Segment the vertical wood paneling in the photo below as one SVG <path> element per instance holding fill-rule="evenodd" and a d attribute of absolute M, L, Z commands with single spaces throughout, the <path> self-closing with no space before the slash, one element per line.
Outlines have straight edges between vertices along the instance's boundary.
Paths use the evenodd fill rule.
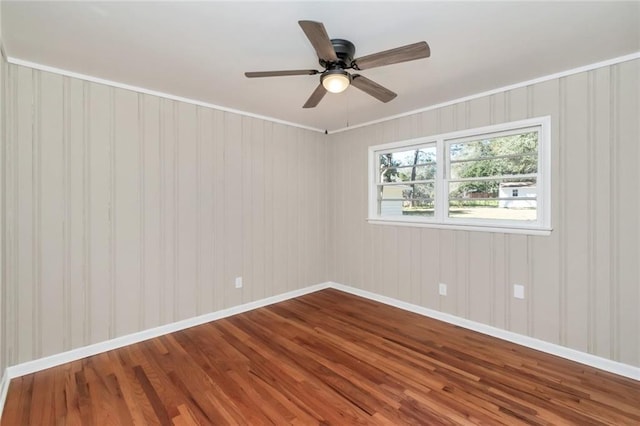
<path fill-rule="evenodd" d="M 255 290 L 253 264 L 255 262 L 252 244 L 256 230 L 254 229 L 253 212 L 254 207 L 252 186 L 256 181 L 253 168 L 255 151 L 254 151 L 260 132 L 259 126 L 259 121 L 245 117 L 243 117 L 243 141 L 242 148 L 243 152 L 242 157 L 246 166 L 241 178 L 242 182 L 242 205 L 248 207 L 243 212 L 242 216 L 243 224 L 243 239 L 242 243 L 243 261 L 243 284 L 244 288 L 243 295 L 243 301 L 255 300 L 253 294 Z"/>
<path fill-rule="evenodd" d="M 146 289 L 147 284 L 145 262 L 146 264 L 145 231 L 146 227 L 145 220 L 146 212 L 145 177 L 146 173 L 145 150 L 146 142 L 144 117 L 144 94 L 136 93 L 136 104 L 137 108 L 136 123 L 137 140 L 135 144 L 137 151 L 138 197 L 137 201 L 138 205 L 138 221 L 139 225 L 137 230 L 138 236 L 138 272 L 139 276 L 138 283 L 138 287 L 140 300 L 147 300 Z M 147 310 L 153 310 L 153 301 L 148 307 L 146 303 L 138 309 L 138 323 L 140 328 L 144 328 L 146 322 Z"/>
<path fill-rule="evenodd" d="M 32 348 L 36 356 L 42 356 L 42 266 L 41 234 L 42 208 L 41 202 L 42 200 L 42 184 L 41 177 L 42 171 L 41 167 L 42 163 L 42 142 L 41 138 L 42 130 L 42 116 L 41 103 L 42 99 L 41 78 L 41 73 L 35 70 L 32 75 L 34 89 L 33 94 L 33 101 L 36 106 L 33 111 L 32 146 L 32 187 L 33 207 L 34 211 L 32 215 L 32 251 L 33 261 L 34 289 L 31 295 L 32 299 L 33 313 L 33 321 L 35 325 L 35 331 L 32 336 L 33 340 L 32 344 Z"/>
<path fill-rule="evenodd" d="M 108 286 L 109 290 L 108 329 L 109 338 L 115 337 L 115 331 L 116 327 L 115 320 L 117 304 L 118 288 L 116 284 L 116 255 L 117 209 L 116 164 L 116 108 L 115 93 L 117 89 L 110 88 L 108 95 L 108 106 L 110 115 L 107 152 L 109 160 L 108 173 L 108 223 L 109 227 L 108 236 Z"/>
<path fill-rule="evenodd" d="M 350 205 L 357 206 L 355 198 L 360 191 L 361 193 L 363 188 L 359 186 L 359 181 L 358 177 L 363 174 L 362 163 L 362 159 L 355 155 L 358 149 L 357 145 L 357 141 L 347 141 L 348 146 L 344 147 L 348 150 L 347 158 L 356 160 L 350 166 L 343 169 L 345 175 L 342 184 L 347 186 L 348 191 L 340 191 L 343 197 L 341 202 L 344 205 Z M 358 225 L 354 220 L 358 217 L 354 216 L 345 216 L 344 226 L 345 238 L 344 248 L 348 253 L 355 249 L 357 231 Z M 350 267 L 345 272 L 344 279 L 350 282 L 357 282 L 358 267 Z"/>
<path fill-rule="evenodd" d="M 13 126 L 12 158 L 8 161 L 14 165 L 12 172 L 14 187 L 20 187 L 20 191 L 8 192 L 6 196 L 13 208 L 13 215 L 7 216 L 14 231 L 14 239 L 10 247 L 12 253 L 8 254 L 8 267 L 10 271 L 7 278 L 15 285 L 8 287 L 8 306 L 15 306 L 15 328 L 33 330 L 36 326 L 34 319 L 35 314 L 34 295 L 36 290 L 34 261 L 35 257 L 34 224 L 35 189 L 34 174 L 34 144 L 32 107 L 34 99 L 33 71 L 29 69 L 14 69 L 11 82 L 12 90 L 11 94 L 14 108 L 13 123 L 6 123 Z M 34 342 L 35 333 L 14 333 L 9 355 L 18 359 L 31 359 L 36 357 Z M 10 357 L 8 363 L 13 362 Z"/>
<path fill-rule="evenodd" d="M 163 267 L 162 249 L 164 228 L 162 221 L 162 200 L 163 194 L 162 177 L 162 151 L 160 131 L 160 102 L 158 98 L 139 94 L 141 138 L 142 186 L 142 230 L 143 234 L 142 243 L 143 254 L 142 287 L 145 303 L 143 322 L 142 328 L 149 328 L 162 322 L 163 297 L 164 293 L 162 286 L 163 278 L 161 271 Z"/>
<path fill-rule="evenodd" d="M 375 226 L 367 226 L 364 222 L 360 224 L 363 228 L 363 246 L 361 250 L 363 254 L 362 264 L 359 266 L 363 271 L 363 280 L 357 285 L 361 288 L 375 288 L 375 264 L 372 265 L 375 246 L 374 236 L 377 231 Z M 374 138 L 375 126 L 370 126 L 360 130 L 361 137 L 356 139 L 362 139 L 360 146 L 361 152 L 367 152 L 368 141 Z M 368 191 L 363 202 L 364 215 L 368 216 Z M 332 260 L 335 259 L 331 256 L 328 261 L 329 269 L 333 275 L 334 268 Z M 338 209 L 336 208 L 329 213 L 332 217 L 338 213 Z M 365 179 L 368 179 L 368 169 L 364 169 L 367 174 Z M 334 144 L 329 144 L 329 148 L 333 149 Z M 332 234 L 332 242 L 337 234 Z M 334 250 L 330 250 L 330 257 Z M 368 158 L 367 160 L 367 168 L 368 166 Z"/>
<path fill-rule="evenodd" d="M 588 346 L 587 339 L 588 309 L 589 262 L 588 251 L 591 230 L 588 221 L 588 192 L 592 189 L 588 188 L 588 140 L 589 136 L 588 95 L 589 90 L 587 72 L 566 78 L 565 104 L 565 137 L 560 142 L 565 146 L 564 155 L 569 156 L 564 160 L 567 170 L 563 190 L 560 195 L 563 204 L 566 208 L 566 221 L 562 232 L 566 232 L 566 243 L 563 248 L 566 252 L 566 298 L 567 331 L 566 339 L 563 343 L 575 348 L 586 351 Z"/>
<path fill-rule="evenodd" d="M 567 251 L 565 249 L 567 242 L 567 234 L 566 230 L 567 216 L 567 210 L 568 206 L 563 197 L 566 191 L 568 157 L 567 152 L 567 144 L 561 141 L 567 140 L 566 111 L 566 77 L 559 80 L 558 95 L 559 109 L 557 121 L 559 129 L 558 135 L 558 149 L 557 154 L 559 166 L 558 179 L 556 186 L 558 195 L 555 209 L 558 213 L 558 218 L 556 228 L 559 241 L 559 245 L 556 249 L 559 257 L 559 267 L 557 271 L 558 276 L 559 296 L 559 320 L 557 325 L 559 334 L 559 342 L 566 345 L 567 337 L 567 324 L 568 320 L 567 309 L 567 301 L 568 297 L 567 293 L 568 271 Z"/>
<path fill-rule="evenodd" d="M 335 235 L 343 235 L 346 231 L 345 226 L 346 216 L 338 213 L 344 206 L 350 193 L 349 189 L 342 188 L 341 185 L 349 187 L 351 184 L 346 182 L 349 168 L 347 155 L 339 155 L 338 152 L 334 152 L 330 159 L 333 169 L 332 175 L 340 176 L 340 178 L 334 180 L 335 183 L 330 191 L 334 198 L 335 215 L 333 219 L 333 223 Z M 346 280 L 345 266 L 340 262 L 335 262 L 336 268 L 331 271 L 336 280 Z M 336 260 L 345 256 L 348 250 L 346 246 L 349 242 L 345 239 L 344 243 L 336 245 L 333 256 Z M 342 145 L 339 150 L 342 152 L 348 147 Z"/>
<path fill-rule="evenodd" d="M 465 302 L 469 304 L 468 318 L 486 324 L 491 324 L 492 317 L 491 312 L 493 295 L 491 291 L 485 291 L 492 288 L 493 273 L 492 268 L 492 255 L 494 248 L 493 243 L 492 234 L 488 233 L 469 233 L 468 249 L 468 253 L 473 255 L 473 260 L 469 258 L 462 260 L 468 262 L 469 267 L 466 279 L 468 280 L 468 294 Z"/>
<path fill-rule="evenodd" d="M 252 121 L 252 134 L 250 158 L 250 168 L 252 172 L 252 178 L 250 185 L 256 191 L 251 191 L 252 197 L 249 208 L 252 213 L 250 216 L 250 221 L 252 232 L 252 238 L 249 242 L 249 246 L 247 250 L 251 255 L 252 260 L 249 266 L 252 278 L 251 292 L 253 300 L 258 300 L 264 298 L 266 294 L 266 290 L 265 285 L 256 285 L 255 283 L 260 281 L 265 282 L 266 244 L 265 207 L 265 180 L 266 176 L 265 157 L 266 145 L 264 136 L 265 134 L 265 123 L 259 120 Z"/>
<path fill-rule="evenodd" d="M 276 294 L 274 283 L 274 268 L 275 270 L 274 243 L 275 237 L 274 230 L 275 210 L 274 197 L 274 182 L 275 184 L 274 172 L 276 161 L 275 159 L 276 149 L 274 136 L 273 123 L 265 123 L 264 146 L 264 166 L 265 170 L 264 181 L 264 199 L 265 205 L 264 209 L 263 224 L 265 231 L 265 244 L 263 248 L 265 257 L 264 280 L 264 294 Z"/>
<path fill-rule="evenodd" d="M 411 277 L 411 262 L 412 258 L 411 251 L 411 235 L 414 233 L 412 229 L 407 227 L 401 227 L 397 229 L 397 248 L 393 254 L 396 258 L 397 270 L 396 278 L 398 282 L 398 290 L 396 296 L 398 299 L 405 300 L 410 300 L 412 284 Z"/>
<path fill-rule="evenodd" d="M 198 203 L 199 195 L 197 185 L 197 137 L 196 106 L 181 103 L 177 103 L 177 124 L 178 128 L 177 137 L 177 226 L 177 282 L 179 291 L 176 292 L 177 318 L 186 318 L 195 316 L 197 312 L 197 262 L 199 241 L 198 236 Z"/>
<path fill-rule="evenodd" d="M 620 361 L 629 364 L 640 365 L 640 315 L 638 311 L 638 302 L 640 298 L 640 242 L 638 238 L 640 227 L 638 222 L 640 203 L 637 196 L 640 177 L 638 170 L 638 160 L 640 133 L 639 114 L 640 108 L 640 60 L 616 65 L 619 82 L 617 86 L 615 123 L 617 127 L 616 136 L 617 154 L 618 192 L 617 227 L 618 234 L 616 238 L 619 270 L 616 283 L 617 301 L 616 320 L 617 354 Z"/>
<path fill-rule="evenodd" d="M 6 178 L 6 363 L 12 364 L 331 279 L 634 365 L 640 365 L 638 313 L 639 289 L 637 202 L 638 172 L 638 60 L 392 121 L 329 136 L 67 78 L 11 65 L 6 76 L 11 101 L 7 107 Z M 368 225 L 366 221 L 366 147 L 373 144 L 548 114 L 552 116 L 552 163 L 553 235 L 538 237 Z M 525 284 L 527 297 L 523 302 L 512 297 L 513 283 Z M 449 284 L 449 296 L 437 295 L 438 281 Z M 245 277 L 245 289 L 232 288 L 235 276 Z"/>
<path fill-rule="evenodd" d="M 596 134 L 597 122 L 595 115 L 595 98 L 596 94 L 595 79 L 595 72 L 592 71 L 587 73 L 588 83 L 588 117 L 587 119 L 589 124 L 588 135 L 586 142 L 586 149 L 587 161 L 586 165 L 587 173 L 587 193 L 586 197 L 587 209 L 586 213 L 587 217 L 589 231 L 587 235 L 588 240 L 587 253 L 588 257 L 587 284 L 587 343 L 588 351 L 592 353 L 597 353 L 595 347 L 595 282 L 597 263 L 596 259 L 597 251 L 595 246 L 596 234 L 598 229 L 595 219 L 594 193 L 592 189 L 595 185 L 594 179 L 598 177 L 595 168 L 596 162 L 594 156 L 595 155 L 594 140 Z"/>
<path fill-rule="evenodd" d="M 110 94 L 111 89 L 101 85 L 90 83 L 88 97 L 88 151 L 89 209 L 88 213 L 90 222 L 88 231 L 89 253 L 89 269 L 88 286 L 90 290 L 90 305 L 89 309 L 91 329 L 89 331 L 90 343 L 96 343 L 110 338 L 111 320 L 110 314 L 112 302 L 110 261 L 111 257 L 110 246 L 111 219 L 112 215 L 111 206 L 111 162 L 110 141 L 112 117 Z"/>
<path fill-rule="evenodd" d="M 141 320 L 140 315 L 144 308 L 139 302 L 144 295 L 141 288 L 142 283 L 140 249 L 141 244 L 140 231 L 144 225 L 141 221 L 141 199 L 140 186 L 142 170 L 140 168 L 140 148 L 138 142 L 138 120 L 139 116 L 138 95 L 132 91 L 114 90 L 114 104 L 113 172 L 113 195 L 112 216 L 114 232 L 113 239 L 114 302 L 113 329 L 114 335 L 125 335 L 141 329 Z"/>
<path fill-rule="evenodd" d="M 456 266 L 458 262 L 456 258 L 456 231 L 450 232 L 448 231 L 438 230 L 439 236 L 438 240 L 439 244 L 439 261 L 440 265 L 438 283 L 443 283 L 447 285 L 447 296 L 439 296 L 439 310 L 452 314 L 456 314 L 456 303 L 458 296 L 458 276 Z"/>
<path fill-rule="evenodd" d="M 329 239 L 328 224 L 328 211 L 329 206 L 328 187 L 327 183 L 330 180 L 326 178 L 328 159 L 328 138 L 324 135 L 314 135 L 315 139 L 315 151 L 316 161 L 313 165 L 312 170 L 316 170 L 310 187 L 312 192 L 311 196 L 315 202 L 315 207 L 313 210 L 314 233 L 313 239 L 321 244 L 315 245 L 313 253 L 314 265 L 314 281 L 322 282 L 322 279 L 329 279 L 328 268 L 328 243 Z M 318 197 L 313 195 L 318 193 Z"/>
<path fill-rule="evenodd" d="M 83 151 L 82 162 L 83 190 L 82 197 L 83 201 L 82 218 L 82 230 L 83 250 L 82 254 L 83 274 L 82 285 L 84 290 L 83 299 L 84 304 L 83 321 L 83 344 L 87 344 L 91 342 L 92 320 L 91 305 L 92 307 L 91 280 L 91 244 L 90 240 L 91 234 L 91 173 L 90 169 L 91 155 L 90 130 L 90 86 L 88 82 L 82 82 L 82 91 L 83 95 L 82 104 L 83 108 L 82 113 L 82 140 Z"/>
<path fill-rule="evenodd" d="M 440 297 L 438 291 L 438 286 L 440 274 L 440 243 L 439 238 L 440 234 L 439 230 L 431 229 L 421 230 L 421 242 L 420 246 L 421 268 L 420 267 L 422 289 L 421 296 L 421 304 L 431 309 L 439 309 L 440 303 Z"/>
<path fill-rule="evenodd" d="M 492 325 L 504 329 L 508 329 L 510 321 L 509 315 L 510 311 L 509 297 L 510 298 L 508 275 L 509 267 L 507 260 L 508 246 L 508 241 L 505 234 L 493 234 L 492 268 L 494 281 L 492 294 L 494 299 L 492 317 L 493 322 Z"/>
<path fill-rule="evenodd" d="M 422 232 L 411 232 L 409 235 L 408 247 L 409 255 L 409 265 L 410 269 L 409 274 L 409 280 L 410 284 L 409 289 L 407 292 L 407 297 L 403 300 L 422 300 L 422 290 L 424 285 L 422 281 L 423 276 L 422 271 L 423 263 L 421 257 Z"/>
<path fill-rule="evenodd" d="M 226 249 L 225 242 L 228 237 L 225 228 L 225 220 L 226 214 L 225 207 L 225 181 L 226 171 L 225 167 L 227 156 L 225 148 L 225 113 L 218 111 L 213 111 L 213 151 L 214 157 L 209 160 L 214 164 L 213 193 L 213 246 L 214 254 L 213 259 L 217 259 L 213 270 L 215 283 L 225 283 L 225 253 Z M 216 284 L 213 293 L 213 302 L 214 310 L 218 310 L 224 307 L 227 288 Z"/>
<path fill-rule="evenodd" d="M 609 192 L 611 195 L 611 201 L 609 206 L 611 217 L 610 227 L 613 243 L 611 245 L 610 260 L 611 264 L 610 275 L 610 328 L 609 332 L 612 336 L 611 347 L 612 358 L 617 359 L 620 355 L 619 345 L 618 342 L 620 337 L 618 317 L 619 305 L 619 291 L 620 259 L 619 254 L 620 246 L 618 242 L 620 231 L 619 215 L 620 205 L 620 175 L 612 172 L 609 184 Z M 620 82 L 619 67 L 613 66 L 611 69 L 611 77 L 610 81 L 611 93 L 611 110 L 610 115 L 611 125 L 609 139 L 611 154 L 611 169 L 614 170 L 620 162 L 619 125 L 619 110 Z"/>
<path fill-rule="evenodd" d="M 160 132 L 159 136 L 160 162 L 160 220 L 161 224 L 160 243 L 161 258 L 160 269 L 161 284 L 159 291 L 161 322 L 166 323 L 175 320 L 174 303 L 175 295 L 172 283 L 176 282 L 175 275 L 174 247 L 176 246 L 174 219 L 176 207 L 175 186 L 175 151 L 174 147 L 176 144 L 173 105 L 172 101 L 161 99 L 159 107 Z"/>
<path fill-rule="evenodd" d="M 398 252 L 399 238 L 398 236 L 400 228 L 384 226 L 381 230 L 382 243 L 378 246 L 379 259 L 382 265 L 381 283 L 382 294 L 395 298 L 399 298 L 399 261 L 397 253 Z"/>
<path fill-rule="evenodd" d="M 470 308 L 470 271 L 469 235 L 469 232 L 455 232 L 455 256 L 458 266 L 455 272 L 456 285 L 455 314 L 463 317 L 468 317 Z"/>
<path fill-rule="evenodd" d="M 240 150 L 244 165 L 242 172 L 237 178 L 241 187 L 241 205 L 247 206 L 251 206 L 251 195 L 249 187 L 252 179 L 251 160 L 251 149 L 253 142 L 252 118 L 248 117 L 241 117 L 241 142 Z M 241 258 L 241 270 L 245 271 L 243 277 L 243 287 L 240 291 L 240 296 L 242 301 L 251 300 L 252 284 L 252 274 L 249 267 L 252 253 L 250 248 L 250 244 L 252 228 L 252 223 L 250 219 L 250 215 L 248 211 L 243 211 L 240 218 L 243 232 L 240 239 L 242 257 Z"/>
<path fill-rule="evenodd" d="M 39 81 L 39 89 L 40 111 L 36 114 L 39 120 L 37 134 L 39 172 L 38 193 L 38 217 L 36 243 L 40 265 L 36 264 L 39 297 L 40 342 L 37 342 L 38 356 L 47 356 L 64 350 L 64 316 L 63 311 L 65 250 L 64 237 L 65 209 L 63 124 L 63 91 L 62 76 L 37 72 L 36 77 Z"/>
<path fill-rule="evenodd" d="M 367 259 L 367 253 L 363 250 L 359 250 L 359 242 L 366 238 L 366 231 L 365 222 L 357 219 L 368 216 L 368 206 L 367 202 L 368 194 L 368 160 L 367 156 L 359 156 L 356 154 L 357 160 L 353 165 L 351 173 L 353 185 L 353 192 L 350 194 L 352 198 L 351 205 L 360 210 L 360 215 L 352 217 L 352 230 L 353 234 L 350 243 L 351 249 L 354 250 L 354 267 L 352 268 L 352 278 L 355 286 L 361 286 L 366 279 L 366 267 L 369 263 Z M 352 149 L 354 153 L 362 152 L 364 145 L 362 139 L 352 140 Z"/>
<path fill-rule="evenodd" d="M 338 179 L 327 179 L 327 185 L 326 221 L 325 225 L 328 233 L 332 238 L 337 235 L 336 228 L 336 218 L 339 212 L 336 203 L 337 202 L 335 197 L 336 193 L 335 189 L 338 183 Z M 328 143 L 326 147 L 326 162 L 325 169 L 327 175 L 333 175 L 338 171 L 334 159 L 336 157 L 335 152 L 339 151 L 339 135 L 333 137 L 329 140 L 335 140 L 336 143 Z M 331 266 L 331 275 L 333 280 L 337 280 L 337 269 L 339 265 L 336 258 L 335 259 L 337 246 L 327 253 L 327 267 Z M 355 283 L 352 285 L 359 285 L 359 283 Z"/>
<path fill-rule="evenodd" d="M 71 184 L 70 177 L 71 173 L 70 162 L 71 157 L 70 114 L 71 91 L 69 78 L 63 76 L 62 83 L 62 88 L 63 92 L 62 99 L 63 104 L 62 109 L 62 124 L 63 128 L 62 133 L 62 187 L 63 194 L 62 198 L 63 206 L 63 248 L 62 297 L 63 301 L 62 306 L 62 347 L 66 350 L 70 348 L 69 336 L 71 336 L 71 281 L 71 212 L 73 199 L 71 191 Z M 80 308 L 79 312 L 83 312 Z"/>
<path fill-rule="evenodd" d="M 5 331 L 2 362 L 12 365 L 59 352 L 326 281 L 327 234 L 326 229 L 326 135 L 246 117 L 11 65 L 7 77 L 11 103 L 4 114 L 8 124 L 6 184 L 7 251 Z M 234 289 L 235 276 L 245 277 L 245 289 Z"/>
<path fill-rule="evenodd" d="M 6 312 L 4 306 L 6 299 L 5 272 L 5 243 L 7 235 L 6 232 L 5 212 L 6 202 L 5 198 L 6 148 L 7 148 L 5 126 L 5 118 L 7 115 L 8 108 L 6 104 L 7 97 L 6 92 L 6 69 L 7 63 L 4 54 L 0 51 L 0 110 L 2 115 L 0 115 L 0 188 L 3 188 L 0 192 L 0 240 L 2 240 L 2 244 L 0 244 L 0 343 L 0 370 L 4 371 L 6 364 L 6 356 L 5 352 L 6 348 L 5 330 L 6 318 Z M 0 13 L 0 44 L 2 43 L 1 36 L 1 10 Z"/>
<path fill-rule="evenodd" d="M 424 136 L 549 114 L 552 120 L 551 163 L 552 234 L 545 237 L 370 225 L 362 222 L 367 200 L 351 197 L 356 202 L 347 207 L 337 202 L 330 204 L 332 245 L 329 269 L 337 281 L 345 277 L 356 282 L 342 282 L 435 309 L 633 365 L 640 365 L 640 324 L 637 307 L 640 301 L 639 225 L 637 219 L 640 179 L 637 165 L 639 153 L 638 60 L 549 81 L 422 113 L 416 116 L 423 125 L 417 135 L 411 131 L 411 116 L 333 135 L 328 151 L 344 165 L 353 165 L 365 158 L 368 146 L 416 136 Z M 329 183 L 334 201 L 343 199 L 357 187 L 342 183 L 338 166 Z M 413 289 L 413 262 L 422 263 L 419 296 Z M 513 284 L 525 285 L 525 300 L 513 298 Z M 437 282 L 448 283 L 448 297 L 438 296 Z M 359 230 L 347 232 L 343 224 L 357 224 L 360 219 Z M 355 267 L 365 270 L 360 280 Z M 420 244 L 413 244 L 414 235 L 419 235 Z"/>
<path fill-rule="evenodd" d="M 225 306 L 231 306 L 236 305 L 242 302 L 242 289 L 234 289 L 234 277 L 241 276 L 242 260 L 242 199 L 242 178 L 245 168 L 242 159 L 242 118 L 236 115 L 225 112 L 224 121 L 225 138 L 224 142 L 225 156 L 225 194 L 224 198 L 225 224 L 225 236 L 226 246 L 224 251 L 225 255 L 225 273 L 223 285 L 227 291 L 225 299 Z"/>
<path fill-rule="evenodd" d="M 593 165 L 589 172 L 592 176 L 592 221 L 595 227 L 592 233 L 592 250 L 590 262 L 592 262 L 591 279 L 593 283 L 591 312 L 593 324 L 592 330 L 593 348 L 594 353 L 607 358 L 611 357 L 612 336 L 610 332 L 611 323 L 610 300 L 611 285 L 610 278 L 612 265 L 610 263 L 611 251 L 611 217 L 610 212 L 611 194 L 609 186 L 611 181 L 611 153 L 609 136 L 611 131 L 610 113 L 611 114 L 610 68 L 602 68 L 594 71 L 590 120 L 593 120 L 592 149 L 591 156 Z"/>
<path fill-rule="evenodd" d="M 9 299 L 9 291 L 6 284 L 9 272 L 5 262 L 9 257 L 9 248 L 12 244 L 13 235 L 10 224 L 8 206 L 12 205 L 6 195 L 6 188 L 10 187 L 12 173 L 13 171 L 7 160 L 11 158 L 12 148 L 10 140 L 12 136 L 11 130 L 7 129 L 6 123 L 10 121 L 13 116 L 13 106 L 10 101 L 10 87 L 8 83 L 8 65 L 4 56 L 0 52 L 0 108 L 3 112 L 0 118 L 0 187 L 4 189 L 0 194 L 0 237 L 5 243 L 0 245 L 0 258 L 3 259 L 0 263 L 0 319 L 2 323 L 0 327 L 0 369 L 6 369 L 8 358 L 8 348 L 7 329 L 14 324 L 11 309 L 6 306 Z"/>
<path fill-rule="evenodd" d="M 529 265 L 528 261 L 529 257 L 527 252 L 528 248 L 527 241 L 529 237 L 522 235 L 509 235 L 508 254 L 509 263 L 505 295 L 506 299 L 510 301 L 509 329 L 518 333 L 527 335 L 528 329 L 528 324 L 529 316 L 527 300 L 530 296 L 528 289 L 530 288 L 528 279 L 529 275 L 528 271 Z M 517 299 L 513 297 L 513 284 L 520 284 L 525 286 L 525 299 Z"/>
<path fill-rule="evenodd" d="M 199 306 L 198 315 L 214 311 L 214 296 L 215 278 L 214 267 L 215 263 L 214 244 L 215 240 L 214 219 L 214 214 L 216 207 L 216 203 L 214 195 L 214 180 L 216 164 L 216 154 L 213 139 L 213 112 L 206 108 L 198 108 L 197 112 L 198 118 L 198 165 L 199 175 L 198 179 L 199 185 L 198 195 L 199 203 L 198 221 L 199 255 L 197 260 L 198 268 L 199 291 L 197 296 Z"/>
<path fill-rule="evenodd" d="M 324 210 L 326 207 L 326 199 L 321 196 L 327 180 L 323 178 L 321 172 L 326 164 L 324 160 L 324 142 L 327 136 L 325 135 L 310 135 L 311 137 L 306 146 L 305 166 L 308 171 L 308 180 L 304 182 L 301 187 L 305 197 L 307 207 L 305 219 L 307 223 L 302 227 L 306 230 L 308 239 L 316 241 L 321 241 L 326 237 L 326 233 L 321 232 L 322 223 L 327 219 Z M 306 259 L 306 269 L 307 273 L 303 270 L 302 282 L 309 282 L 314 281 L 321 276 L 320 270 L 325 268 L 323 252 L 318 251 L 319 246 L 315 245 L 311 250 L 304 252 Z"/>
<path fill-rule="evenodd" d="M 201 121 L 200 107 L 196 107 L 194 112 L 195 126 L 194 132 L 195 146 L 195 192 L 196 202 L 194 214 L 195 214 L 195 250 L 196 254 L 194 259 L 195 265 L 194 273 L 195 277 L 194 281 L 195 285 L 194 295 L 195 299 L 195 315 L 199 315 L 203 312 L 201 295 L 202 291 L 202 272 L 201 267 L 202 251 L 202 234 L 203 224 L 201 215 L 202 207 L 202 198 L 203 191 L 202 184 L 202 173 L 201 152 L 202 146 Z"/>
<path fill-rule="evenodd" d="M 272 168 L 273 178 L 271 187 L 273 200 L 273 214 L 271 218 L 273 229 L 273 263 L 284 267 L 282 268 L 273 268 L 273 291 L 277 293 L 286 292 L 287 269 L 289 265 L 287 257 L 287 249 L 286 244 L 287 240 L 288 224 L 284 221 L 278 220 L 278 213 L 285 217 L 287 206 L 287 194 L 289 189 L 287 179 L 287 165 L 277 153 L 286 151 L 286 143 L 285 139 L 286 135 L 284 126 L 277 124 L 273 124 L 273 136 L 272 147 L 274 151 L 273 156 Z"/>
<path fill-rule="evenodd" d="M 299 254 L 295 243 L 296 237 L 299 233 L 299 221 L 298 216 L 300 203 L 293 201 L 299 199 L 299 188 L 301 171 L 300 150 L 299 148 L 300 142 L 298 138 L 298 129 L 292 127 L 286 126 L 284 139 L 285 143 L 285 150 L 290 153 L 291 161 L 284 167 L 286 172 L 285 179 L 282 183 L 286 189 L 286 193 L 284 201 L 282 213 L 287 223 L 285 235 L 285 254 L 288 264 L 286 271 L 286 284 L 284 290 L 290 291 L 298 287 L 298 269 L 295 265 L 299 265 Z"/>
<path fill-rule="evenodd" d="M 383 246 L 390 243 L 383 238 L 384 227 L 377 225 L 372 227 L 371 232 L 371 257 L 373 264 L 373 274 L 371 286 L 374 292 L 380 294 L 385 294 L 385 283 L 383 274 L 386 269 Z M 343 262 L 341 258 L 339 263 Z"/>
<path fill-rule="evenodd" d="M 86 126 L 84 110 L 84 83 L 80 80 L 65 78 L 65 96 L 64 119 L 66 151 L 65 171 L 67 194 L 66 202 L 67 210 L 65 219 L 66 255 L 68 260 L 66 278 L 65 276 L 68 301 L 65 313 L 67 325 L 65 333 L 65 350 L 86 344 L 85 316 L 87 307 L 86 298 L 86 276 L 85 272 L 86 260 L 85 252 L 87 248 L 85 238 L 86 221 L 85 214 L 85 196 L 87 192 L 85 177 L 87 172 L 85 162 L 86 150 L 84 137 Z"/>

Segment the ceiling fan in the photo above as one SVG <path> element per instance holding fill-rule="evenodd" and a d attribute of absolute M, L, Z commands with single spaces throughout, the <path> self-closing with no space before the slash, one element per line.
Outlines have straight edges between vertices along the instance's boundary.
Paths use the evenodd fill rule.
<path fill-rule="evenodd" d="M 430 57 L 430 49 L 428 44 L 424 41 L 376 53 L 355 59 L 355 46 L 350 41 L 342 39 L 329 39 L 324 26 L 321 22 L 303 20 L 298 22 L 305 34 L 316 51 L 320 64 L 325 71 L 311 70 L 297 70 L 246 72 L 245 76 L 249 78 L 282 76 L 311 75 L 320 74 L 320 83 L 303 106 L 303 108 L 312 108 L 317 106 L 327 92 L 339 93 L 345 90 L 348 86 L 352 85 L 379 100 L 386 103 L 395 98 L 397 94 L 367 78 L 359 74 L 350 74 L 345 70 L 350 69 L 359 71 L 381 66 L 410 61 Z"/>

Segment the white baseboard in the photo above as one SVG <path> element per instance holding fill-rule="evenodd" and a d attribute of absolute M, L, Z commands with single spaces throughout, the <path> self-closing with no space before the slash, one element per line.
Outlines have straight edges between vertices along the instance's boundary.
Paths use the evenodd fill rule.
<path fill-rule="evenodd" d="M 596 356 L 558 345 L 459 317 L 345 285 L 333 282 L 326 282 L 222 310 L 146 330 L 35 360 L 7 367 L 0 382 L 0 417 L 1 417 L 9 385 L 11 379 L 108 351 L 163 335 L 287 300 L 327 288 L 332 288 L 452 324 L 570 360 L 636 380 L 640 381 L 640 368 Z"/>
<path fill-rule="evenodd" d="M 191 318 L 149 329 L 101 342 L 57 354 L 11 366 L 6 369 L 7 382 L 13 378 L 18 377 L 108 351 L 181 330 L 262 307 L 297 297 L 327 288 L 330 283 L 319 284 L 233 307 Z"/>
<path fill-rule="evenodd" d="M 10 380 L 7 369 L 5 369 L 5 370 L 0 381 L 0 419 L 2 418 L 2 414 L 6 399 L 8 391 Z"/>
<path fill-rule="evenodd" d="M 616 374 L 640 381 L 640 368 L 593 355 L 566 347 L 484 324 L 402 301 L 338 283 L 330 282 L 329 287 L 415 313 L 475 331 L 530 348 Z"/>

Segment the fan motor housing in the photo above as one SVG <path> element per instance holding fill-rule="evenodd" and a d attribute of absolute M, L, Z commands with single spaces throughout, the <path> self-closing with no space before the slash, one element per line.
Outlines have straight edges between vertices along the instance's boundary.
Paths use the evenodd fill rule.
<path fill-rule="evenodd" d="M 355 48 L 354 44 L 347 40 L 341 39 L 331 39 L 331 42 L 334 49 L 339 60 L 337 63 L 333 63 L 325 61 L 321 59 L 319 61 L 320 65 L 328 69 L 332 69 L 338 67 L 343 69 L 346 68 L 350 68 L 354 58 L 355 54 Z"/>

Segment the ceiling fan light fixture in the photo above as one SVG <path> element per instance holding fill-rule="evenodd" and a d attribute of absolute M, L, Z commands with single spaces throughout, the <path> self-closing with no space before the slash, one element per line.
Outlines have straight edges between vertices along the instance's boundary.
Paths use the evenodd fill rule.
<path fill-rule="evenodd" d="M 355 59 L 355 45 L 346 39 L 330 39 L 324 26 L 321 22 L 302 20 L 298 23 L 317 54 L 318 62 L 324 70 L 307 69 L 271 71 L 245 72 L 246 78 L 308 75 L 315 75 L 320 74 L 320 82 L 304 104 L 302 108 L 315 108 L 327 92 L 340 93 L 344 91 L 351 85 L 384 103 L 392 100 L 398 95 L 388 89 L 361 75 L 348 73 L 345 69 L 352 69 L 357 71 L 430 57 L 430 50 L 428 44 L 424 41 L 372 54 Z"/>
<path fill-rule="evenodd" d="M 335 93 L 340 93 L 347 89 L 351 82 L 351 78 L 349 73 L 341 69 L 333 69 L 327 71 L 322 74 L 321 78 L 321 82 L 324 87 L 328 92 Z"/>

